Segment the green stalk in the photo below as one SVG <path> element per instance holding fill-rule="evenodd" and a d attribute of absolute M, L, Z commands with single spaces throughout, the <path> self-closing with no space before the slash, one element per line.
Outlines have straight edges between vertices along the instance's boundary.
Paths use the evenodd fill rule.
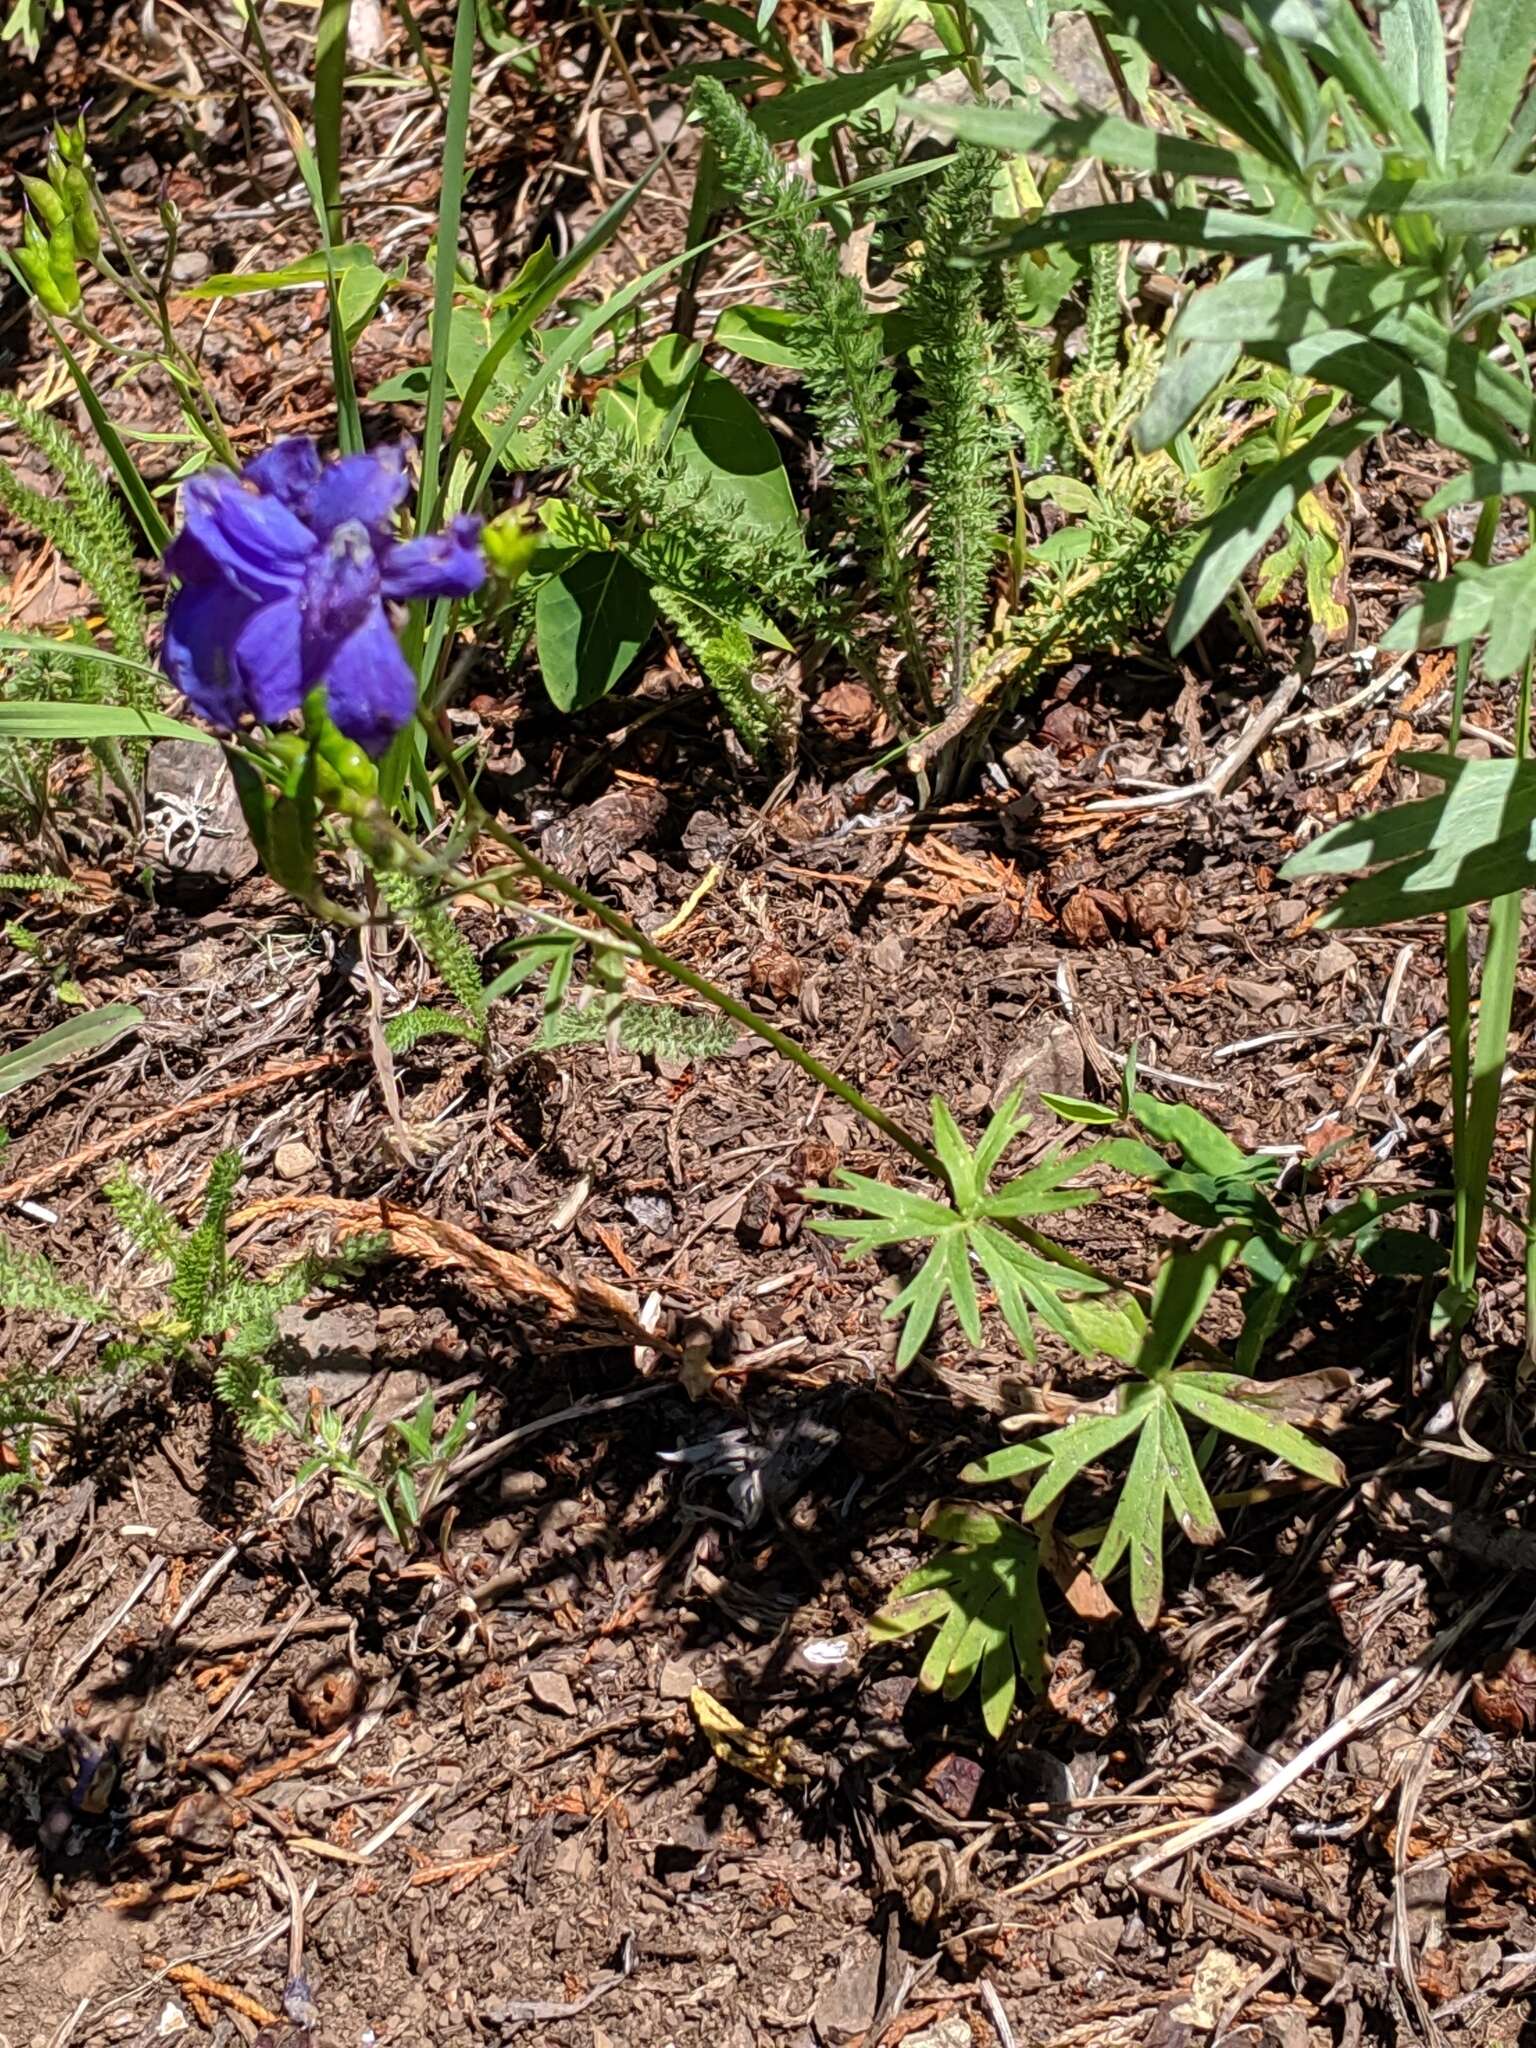
<path fill-rule="evenodd" d="M 440 492 L 452 316 L 458 280 L 457 261 L 467 158 L 467 134 L 472 96 L 477 23 L 475 0 L 458 0 L 444 135 L 444 160 L 437 226 L 431 324 L 431 354 L 421 447 L 416 532 L 430 531 Z M 398 735 L 383 763 L 380 788 L 383 801 L 392 809 L 400 806 L 409 782 L 415 812 L 424 825 L 432 816 L 431 788 L 418 729 L 410 726 Z M 436 623 L 429 674 L 434 673 L 453 607 L 444 601 L 431 607 L 415 602 L 402 637 L 403 652 L 417 675 L 423 676 L 430 620 Z M 464 414 L 473 417 L 472 406 L 465 405 Z"/>
<path fill-rule="evenodd" d="M 1473 1056 L 1472 994 L 1468 911 L 1460 906 L 1446 913 L 1445 940 L 1452 1104 L 1452 1144 L 1455 1181 L 1453 1242 L 1447 1302 L 1453 1324 L 1459 1328 L 1470 1314 L 1475 1292 L 1477 1253 L 1485 1189 L 1478 1195 L 1474 1233 L 1472 1187 L 1468 1172 L 1472 1156 L 1468 1142 Z M 1447 751 L 1454 754 L 1460 742 L 1472 657 L 1472 643 L 1466 640 L 1458 647 Z M 1492 497 L 1483 503 L 1469 559 L 1484 565 L 1490 560 L 1501 511 L 1501 500 Z M 1490 945 L 1492 949 L 1493 912 L 1490 908 Z"/>
<path fill-rule="evenodd" d="M 565 875 L 546 865 L 470 796 L 472 822 L 506 852 L 524 874 L 564 900 L 580 908 L 631 949 L 648 966 L 663 973 L 747 1029 L 897 1145 L 934 1178 L 947 1185 L 947 1176 L 937 1156 L 908 1130 L 799 1043 L 734 996 L 663 949 L 619 913 Z"/>
<path fill-rule="evenodd" d="M 467 135 L 472 89 L 476 34 L 475 0 L 457 0 L 447 116 L 445 124 L 443 174 L 437 226 L 432 319 L 432 347 L 422 440 L 418 531 L 428 532 L 437 503 L 453 307 L 457 280 L 458 245 L 466 171 Z"/>

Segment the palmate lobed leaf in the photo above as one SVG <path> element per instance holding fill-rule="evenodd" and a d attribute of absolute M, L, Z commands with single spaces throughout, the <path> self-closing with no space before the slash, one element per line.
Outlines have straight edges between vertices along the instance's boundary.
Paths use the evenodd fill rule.
<path fill-rule="evenodd" d="M 1054 1258 L 1046 1241 L 1028 1244 L 988 1219 L 1010 1221 L 1079 1207 L 1097 1198 L 1094 1190 L 1065 1188 L 1063 1182 L 1112 1152 L 1113 1141 L 1061 1157 L 1053 1155 L 994 1194 L 986 1192 L 989 1176 L 1027 1122 L 1016 1092 L 999 1105 L 975 1149 L 968 1146 L 948 1106 L 936 1097 L 932 1106 L 934 1145 L 955 1199 L 951 1205 L 850 1171 L 839 1172 L 836 1187 L 804 1189 L 805 1200 L 864 1212 L 856 1215 L 812 1218 L 811 1229 L 844 1242 L 848 1259 L 904 1243 L 930 1246 L 924 1259 L 885 1312 L 887 1319 L 904 1318 L 895 1361 L 899 1370 L 911 1363 L 931 1332 L 947 1295 L 968 1339 L 978 1345 L 984 1332 L 973 1259 L 992 1284 L 1001 1314 L 1026 1357 L 1034 1358 L 1033 1318 L 1037 1316 L 1085 1356 L 1101 1349 L 1125 1358 L 1140 1337 L 1135 1321 L 1119 1309 L 1107 1308 L 1086 1329 L 1062 1296 L 1104 1294 L 1109 1284 L 1090 1273 L 1078 1271 L 1065 1252 Z"/>
<path fill-rule="evenodd" d="M 937 1630 L 920 1669 L 919 1685 L 954 1701 L 979 1681 L 983 1721 L 990 1735 L 1000 1737 L 1012 1712 L 1020 1673 L 1031 1691 L 1039 1695 L 1045 1687 L 1047 1626 L 1038 1584 L 1039 1550 L 1034 1538 L 1008 1518 L 967 1504 L 940 1502 L 925 1516 L 924 1533 L 951 1547 L 904 1579 L 870 1624 L 876 1639 L 898 1639 L 931 1627 Z"/>
<path fill-rule="evenodd" d="M 1132 1609 L 1144 1627 L 1153 1627 L 1161 1608 L 1164 1582 L 1163 1527 L 1170 1510 L 1189 1540 L 1206 1544 L 1220 1538 L 1220 1527 L 1183 1424 L 1165 1390 L 1159 1386 L 1144 1405 L 1136 1451 L 1109 1528 L 1094 1562 L 1095 1575 L 1105 1581 L 1125 1556 L 1129 1555 Z"/>
<path fill-rule="evenodd" d="M 1220 1528 L 1187 1427 L 1186 1417 L 1284 1460 L 1299 1472 L 1331 1484 L 1344 1483 L 1342 1462 L 1285 1419 L 1284 1402 L 1295 1397 L 1296 1385 L 1274 1390 L 1233 1373 L 1178 1366 L 1178 1362 L 1224 1270 L 1248 1241 L 1246 1225 L 1232 1224 L 1165 1262 L 1153 1287 L 1152 1312 L 1134 1361 L 1143 1377 L 1120 1388 L 1114 1413 L 1082 1413 L 1064 1426 L 1023 1444 L 1009 1445 L 964 1469 L 967 1484 L 1014 1483 L 1025 1495 L 1021 1517 L 1030 1523 L 1053 1510 L 1073 1481 L 1132 1438 L 1136 1439 L 1129 1470 L 1093 1568 L 1102 1581 L 1128 1557 L 1133 1609 L 1146 1626 L 1155 1620 L 1163 1598 L 1163 1528 L 1170 1513 L 1189 1540 L 1206 1544 L 1219 1538 Z"/>

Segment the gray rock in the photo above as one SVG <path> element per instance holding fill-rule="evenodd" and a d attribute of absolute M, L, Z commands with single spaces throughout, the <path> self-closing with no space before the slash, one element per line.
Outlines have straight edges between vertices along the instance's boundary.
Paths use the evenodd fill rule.
<path fill-rule="evenodd" d="M 529 1691 L 536 1702 L 546 1710 L 569 1717 L 577 1716 L 579 1708 L 568 1678 L 562 1673 L 554 1671 L 534 1671 L 528 1676 Z"/>
<path fill-rule="evenodd" d="M 153 850 L 158 850 L 161 865 L 175 874 L 231 886 L 249 877 L 259 865 L 258 855 L 245 826 L 233 781 L 219 749 L 193 741 L 171 740 L 156 743 L 151 749 L 146 775 L 146 803 Z"/>
<path fill-rule="evenodd" d="M 866 2033 L 873 2021 L 879 2000 L 882 1954 L 879 1943 L 866 1934 L 853 1937 L 835 1974 L 824 1985 L 814 2006 L 813 2021 L 818 2038 L 830 2048 L 843 2048 Z"/>
<path fill-rule="evenodd" d="M 301 1398 L 312 1385 L 333 1405 L 354 1395 L 376 1369 L 377 1325 L 373 1310 L 361 1303 L 328 1303 L 311 1306 L 297 1304 L 279 1312 L 278 1329 L 285 1341 L 290 1371 L 281 1383 L 290 1398 Z M 410 1389 L 402 1385 L 398 1397 L 392 1388 L 389 1404 L 392 1408 L 409 1396 Z"/>

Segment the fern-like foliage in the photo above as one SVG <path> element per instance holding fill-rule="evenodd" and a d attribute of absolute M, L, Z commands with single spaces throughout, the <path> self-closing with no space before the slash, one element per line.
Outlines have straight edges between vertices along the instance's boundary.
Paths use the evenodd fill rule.
<path fill-rule="evenodd" d="M 56 897 L 86 893 L 84 886 L 71 877 L 39 871 L 13 871 L 0 873 L 0 893 L 35 894 Z"/>
<path fill-rule="evenodd" d="M 748 232 L 777 281 L 786 308 L 805 317 L 802 374 L 841 499 L 841 509 L 865 559 L 870 578 L 890 608 L 898 642 L 923 705 L 931 707 L 932 695 L 915 605 L 913 567 L 905 536 L 912 504 L 897 440 L 893 382 L 878 325 L 856 280 L 841 269 L 834 240 L 816 218 L 815 189 L 783 166 L 749 117 L 718 81 L 704 77 L 694 88 L 702 121 L 719 155 L 722 181 L 751 216 Z"/>
<path fill-rule="evenodd" d="M 36 489 L 0 459 L 0 508 L 49 541 L 75 570 L 101 610 L 117 652 L 134 664 L 147 664 L 149 636 L 131 532 L 113 493 L 67 428 L 9 392 L 0 392 L 0 418 L 48 464 L 60 487 L 57 493 Z M 147 668 L 101 663 L 71 653 L 71 641 L 62 641 L 55 650 L 0 659 L 0 699 L 27 701 L 109 702 L 147 711 L 156 709 L 157 687 Z M 0 812 L 18 820 L 29 836 L 41 831 L 48 813 L 48 777 L 54 749 L 47 743 L 9 742 L 0 747 Z M 137 769 L 143 764 L 144 746 L 99 741 L 93 751 L 136 803 L 136 782 L 123 763 L 125 753 Z M 74 643 L 88 650 L 92 639 L 82 624 L 73 628 Z"/>
<path fill-rule="evenodd" d="M 736 1031 L 727 1019 L 684 1011 L 672 1005 L 627 999 L 613 1006 L 601 1001 L 582 1006 L 568 1005 L 546 1014 L 536 1041 L 537 1046 L 550 1049 L 600 1043 L 613 1031 L 620 1046 L 633 1052 L 680 1061 L 722 1056 L 735 1043 Z"/>
<path fill-rule="evenodd" d="M 425 878 L 379 868 L 374 877 L 381 898 L 403 922 L 452 996 L 457 1000 L 472 1023 L 477 1040 L 483 1040 L 489 999 L 476 955 L 440 893 Z"/>
<path fill-rule="evenodd" d="M 167 1292 L 177 1320 L 198 1334 L 205 1329 L 209 1304 L 224 1290 L 229 1280 L 227 1225 L 243 1166 L 239 1151 L 230 1147 L 215 1157 L 205 1189 L 203 1212 L 195 1229 L 176 1246 L 173 1275 Z"/>
<path fill-rule="evenodd" d="M 112 635 L 116 651 L 135 662 L 147 663 L 148 635 L 132 539 L 128 524 L 111 490 L 67 428 L 8 392 L 0 392 L 0 415 L 47 463 L 62 487 L 58 496 L 41 492 L 24 482 L 7 463 L 0 461 L 0 504 L 14 517 L 51 541 L 95 596 Z M 156 708 L 153 678 L 126 668 L 113 676 L 123 702 L 145 710 Z"/>
<path fill-rule="evenodd" d="M 164 1205 L 124 1172 L 111 1179 L 103 1189 L 119 1225 L 136 1249 L 152 1258 L 173 1260 L 181 1244 L 183 1233 L 180 1226 Z"/>
<path fill-rule="evenodd" d="M 418 1044 L 431 1037 L 450 1037 L 477 1044 L 483 1041 L 483 1028 L 469 1015 L 428 1006 L 418 1005 L 387 1020 L 384 1029 L 385 1040 L 391 1052 L 402 1055 L 408 1053 Z"/>
<path fill-rule="evenodd" d="M 651 591 L 658 610 L 673 628 L 714 689 L 726 713 L 750 753 L 758 758 L 775 745 L 782 747 L 785 724 L 783 707 L 757 685 L 757 660 L 748 633 L 682 591 L 656 583 Z"/>
<path fill-rule="evenodd" d="M 673 449 L 640 448 L 597 413 L 576 412 L 563 416 L 552 430 L 546 459 L 567 469 L 569 495 L 595 513 L 611 510 L 644 525 L 641 548 L 665 545 L 671 550 L 655 567 L 662 579 L 691 590 L 693 574 L 723 580 L 758 603 L 814 619 L 820 606 L 821 571 L 794 528 L 767 529 L 747 517 L 741 500 L 687 467 Z"/>
<path fill-rule="evenodd" d="M 1089 292 L 1083 330 L 1083 346 L 1078 361 L 1079 369 L 1093 376 L 1106 377 L 1115 370 L 1119 357 L 1122 328 L 1125 324 L 1119 297 L 1119 274 L 1120 252 L 1117 244 L 1100 244 L 1090 249 Z"/>
<path fill-rule="evenodd" d="M 290 1419 L 279 1379 L 263 1356 L 253 1353 L 225 1357 L 215 1370 L 213 1382 L 216 1395 L 231 1411 L 242 1432 L 257 1444 L 267 1444 L 289 1429 Z"/>
<path fill-rule="evenodd" d="M 108 1306 L 90 1292 L 64 1279 L 46 1256 L 22 1250 L 0 1236 L 0 1308 L 24 1311 L 54 1320 L 99 1323 L 108 1318 Z"/>
<path fill-rule="evenodd" d="M 669 449 L 639 449 L 608 421 L 585 413 L 569 416 L 552 445 L 552 454 L 566 466 L 568 500 L 594 515 L 618 513 L 625 522 L 625 550 L 649 578 L 658 609 L 701 669 L 749 751 L 759 757 L 771 748 L 787 753 L 791 723 L 782 702 L 759 686 L 753 642 L 742 621 L 761 621 L 764 608 L 788 611 L 807 624 L 819 625 L 824 608 L 818 569 L 795 528 L 769 530 L 751 519 L 739 499 L 710 486 Z"/>
<path fill-rule="evenodd" d="M 994 326 L 998 346 L 1000 399 L 1021 435 L 1026 466 L 1033 471 L 1076 466 L 1068 428 L 1055 377 L 1056 340 L 1052 331 L 1031 324 L 1027 302 L 1016 269 L 1004 269 L 997 287 Z"/>
<path fill-rule="evenodd" d="M 953 259 L 982 241 L 990 224 L 996 159 L 992 153 L 963 143 L 923 217 L 923 252 L 905 303 L 915 322 L 923 406 L 923 442 L 929 492 L 929 552 L 940 634 L 947 652 L 952 702 L 962 698 L 981 622 L 1002 509 L 1002 444 L 991 409 L 991 333 L 983 312 L 983 273 Z"/>
<path fill-rule="evenodd" d="M 97 1355 L 96 1377 L 204 1361 L 208 1344 L 218 1346 L 213 1386 L 254 1441 L 265 1442 L 282 1433 L 303 1436 L 303 1426 L 289 1414 L 270 1360 L 279 1342 L 279 1312 L 353 1276 L 389 1249 L 388 1237 L 374 1233 L 346 1240 L 329 1253 L 307 1252 L 263 1279 L 238 1268 L 228 1253 L 228 1221 L 241 1171 L 240 1154 L 232 1149 L 221 1153 L 212 1165 L 198 1222 L 189 1232 L 149 1193 L 121 1175 L 105 1190 L 120 1226 L 135 1248 L 170 1265 L 162 1307 L 137 1318 L 126 1308 L 65 1280 L 43 1255 L 21 1251 L 0 1237 L 0 1310 L 15 1309 L 45 1318 L 117 1326 Z M 38 1485 L 36 1450 L 43 1433 L 57 1429 L 65 1400 L 76 1384 L 24 1364 L 0 1363 L 0 1439 L 15 1465 L 0 1488 L 0 1534 L 8 1528 L 5 1500 L 21 1488 Z"/>

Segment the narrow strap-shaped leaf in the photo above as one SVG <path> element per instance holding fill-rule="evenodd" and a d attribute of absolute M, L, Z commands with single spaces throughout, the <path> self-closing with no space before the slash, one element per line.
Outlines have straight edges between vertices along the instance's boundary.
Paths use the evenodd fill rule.
<path fill-rule="evenodd" d="M 344 232 L 340 198 L 341 135 L 351 0 L 322 0 L 315 44 L 313 97 L 316 165 L 331 241 L 339 244 Z"/>
<path fill-rule="evenodd" d="M 118 1003 L 80 1012 L 23 1045 L 0 1054 L 0 1096 L 26 1085 L 56 1065 L 80 1060 L 105 1048 L 144 1022 L 143 1012 L 134 1005 Z"/>
<path fill-rule="evenodd" d="M 948 1290 L 966 1337 L 974 1346 L 980 1346 L 983 1334 L 976 1285 L 970 1262 L 970 1250 L 966 1232 L 952 1231 L 942 1241 L 945 1247 Z"/>
<path fill-rule="evenodd" d="M 1082 115 L 1060 114 L 1038 106 L 965 104 L 942 106 L 919 100 L 907 100 L 900 109 L 908 117 L 967 141 L 1006 152 L 1044 154 L 1073 164 L 1092 157 L 1121 169 L 1164 173 L 1175 179 L 1187 177 L 1270 184 L 1282 172 L 1267 158 L 1143 126 L 1119 115 L 1097 112 Z"/>
<path fill-rule="evenodd" d="M 1379 23 L 1388 69 L 1401 82 L 1403 91 L 1427 135 L 1435 155 L 1443 161 L 1447 152 L 1449 128 L 1448 68 L 1443 26 L 1438 0 L 1387 0 L 1380 13 Z"/>
<path fill-rule="evenodd" d="M 973 1157 L 946 1102 L 936 1095 L 930 1103 L 935 1150 L 945 1170 L 956 1205 L 963 1212 L 968 1212 L 975 1200 L 978 1190 L 978 1178 Z"/>
<path fill-rule="evenodd" d="M 889 1305 L 885 1312 L 885 1319 L 906 1318 L 899 1342 L 895 1362 L 898 1370 L 905 1368 L 917 1354 L 931 1331 L 946 1289 L 947 1253 L 942 1241 L 934 1247 L 910 1282 Z"/>
<path fill-rule="evenodd" d="M 1485 170 L 1451 178 L 1419 178 L 1383 177 L 1370 184 L 1335 186 L 1329 190 L 1328 203 L 1335 211 L 1355 216 L 1377 214 L 1390 218 L 1401 214 L 1426 214 L 1447 234 L 1490 235 L 1532 225 L 1536 220 L 1536 175 L 1511 171 Z"/>
<path fill-rule="evenodd" d="M 1214 1233 L 1194 1251 L 1177 1253 L 1165 1261 L 1154 1282 L 1148 1332 L 1136 1360 L 1137 1369 L 1149 1378 L 1175 1365 L 1189 1342 L 1221 1276 L 1247 1234 L 1243 1228 L 1235 1227 Z"/>
<path fill-rule="evenodd" d="M 418 518 L 423 529 L 430 527 L 436 511 L 440 479 L 453 305 L 456 288 L 462 201 L 466 176 L 467 136 L 473 84 L 477 18 L 475 0 L 457 0 L 448 101 L 444 125 L 442 179 L 439 198 L 433 290 L 432 343 L 422 441 Z M 466 402 L 464 412 L 473 416 L 473 407 Z"/>
<path fill-rule="evenodd" d="M 171 540 L 170 530 L 114 423 L 106 412 L 87 373 L 71 349 L 65 337 L 46 309 L 38 308 L 49 329 L 51 341 L 65 363 L 98 438 L 150 550 L 157 558 L 163 555 Z M 0 248 L 0 262 L 24 291 L 31 291 L 9 251 Z"/>
<path fill-rule="evenodd" d="M 1429 153 L 1434 147 L 1428 131 L 1398 88 L 1398 76 L 1392 66 L 1384 65 L 1351 0 L 1331 0 L 1324 7 L 1312 0 L 1298 9 L 1292 0 L 1278 0 L 1277 11 L 1291 17 L 1312 15 L 1320 20 L 1324 33 L 1299 38 L 1323 71 L 1338 79 L 1379 130 L 1405 151 Z M 1440 80 L 1444 92 L 1443 45 Z M 1416 81 L 1412 74 L 1402 82 L 1410 85 Z"/>
<path fill-rule="evenodd" d="M 1194 1543 L 1207 1544 L 1220 1540 L 1221 1527 L 1183 1422 L 1173 1402 L 1165 1399 L 1158 1404 L 1157 1421 L 1166 1494 L 1185 1536 Z"/>
<path fill-rule="evenodd" d="M 962 1469 L 961 1478 L 967 1484 L 989 1484 L 1018 1477 L 1026 1472 L 1037 1471 L 1049 1465 L 1051 1461 L 1049 1453 L 1041 1449 L 1033 1442 L 1020 1442 L 1005 1446 L 982 1459 L 969 1464 Z"/>
<path fill-rule="evenodd" d="M 176 739 L 217 745 L 216 737 L 203 729 L 159 713 L 136 711 L 132 707 L 38 700 L 21 700 L 0 703 L 0 738 L 87 742 L 103 738 Z M 0 645 L 9 636 L 0 636 Z"/>
<path fill-rule="evenodd" d="M 1454 162 L 1475 169 L 1489 163 L 1504 140 L 1526 84 L 1536 49 L 1536 0 L 1476 0 L 1465 30 L 1456 79 L 1455 101 L 1450 121 L 1449 152 Z"/>
<path fill-rule="evenodd" d="M 1163 1524 L 1166 1498 L 1162 1481 L 1161 1434 L 1156 1409 L 1148 1414 L 1108 1530 L 1094 1562 L 1095 1575 L 1105 1581 L 1125 1555 L 1129 1553 L 1132 1609 L 1143 1628 L 1154 1626 L 1162 1605 L 1163 1577 Z"/>
<path fill-rule="evenodd" d="M 1263 71 L 1241 49 L 1212 8 L 1200 0 L 1105 0 L 1105 11 L 1123 31 L 1185 88 L 1193 100 L 1277 167 L 1295 169 L 1295 147 Z"/>
<path fill-rule="evenodd" d="M 1317 242 L 1307 227 L 1218 207 L 1174 206 L 1148 199 L 1130 203 L 1053 211 L 1032 222 L 1015 225 L 998 245 L 1001 252 L 1013 254 L 1050 246 L 1074 249 L 1111 243 L 1149 241 L 1253 257 L 1281 247 L 1332 249 L 1334 245 Z"/>
<path fill-rule="evenodd" d="M 1019 1111 L 1023 1092 L 1016 1090 L 1007 1096 L 992 1115 L 975 1154 L 978 1188 L 985 1188 L 1012 1141 L 1029 1124 L 1030 1118 Z"/>

